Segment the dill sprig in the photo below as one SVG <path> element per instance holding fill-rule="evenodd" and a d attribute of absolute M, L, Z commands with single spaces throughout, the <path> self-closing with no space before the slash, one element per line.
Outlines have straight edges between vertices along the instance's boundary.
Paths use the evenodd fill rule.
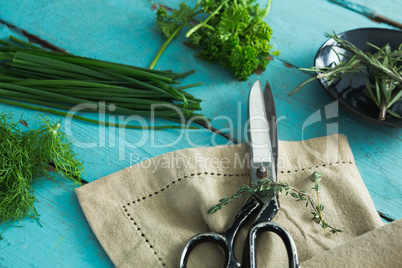
<path fill-rule="evenodd" d="M 25 121 L 14 122 L 11 115 L 0 114 L 0 135 L 2 138 L 0 142 L 0 225 L 6 226 L 0 236 L 0 238 L 5 229 L 16 221 L 29 217 L 38 221 L 39 215 L 34 206 L 35 198 L 32 184 L 34 180 L 42 176 L 48 179 L 53 179 L 58 174 L 79 184 L 81 175 L 83 171 L 83 163 L 77 159 L 71 148 L 71 144 L 64 133 L 60 131 L 60 123 L 52 123 L 47 119 L 42 117 L 42 122 L 38 128 L 25 131 L 21 130 L 20 125 L 26 125 Z M 53 167 L 52 172 L 49 172 L 49 165 Z"/>
<path fill-rule="evenodd" d="M 324 221 L 322 214 L 322 212 L 324 209 L 324 205 L 320 204 L 319 198 L 320 182 L 323 176 L 318 172 L 314 172 L 311 180 L 314 184 L 313 190 L 314 189 L 317 197 L 317 201 L 316 203 L 309 193 L 303 190 L 299 190 L 291 186 L 285 182 L 277 182 L 267 179 L 261 179 L 254 183 L 254 182 L 249 185 L 246 184 L 240 187 L 238 191 L 230 197 L 226 196 L 219 200 L 219 203 L 210 207 L 208 214 L 214 213 L 221 209 L 225 206 L 231 204 L 235 200 L 241 198 L 247 198 L 256 193 L 260 193 L 265 195 L 273 192 L 280 193 L 285 193 L 285 195 L 290 195 L 296 199 L 296 201 L 306 201 L 306 207 L 310 207 L 312 209 L 311 213 L 314 217 L 312 219 L 318 223 L 324 231 L 325 236 L 327 234 L 326 229 L 329 228 L 331 233 L 344 232 L 340 229 L 336 228 Z"/>
<path fill-rule="evenodd" d="M 365 94 L 380 108 L 379 115 L 379 120 L 385 120 L 387 113 L 398 118 L 402 116 L 391 110 L 394 104 L 402 99 L 402 43 L 396 50 L 392 50 L 389 44 L 381 48 L 369 43 L 366 43 L 377 50 L 374 54 L 364 52 L 348 41 L 340 38 L 335 32 L 334 35 L 326 34 L 327 37 L 331 38 L 337 43 L 336 46 L 349 52 L 353 55 L 340 54 L 336 52 L 338 56 L 341 55 L 345 57 L 345 60 L 342 60 L 334 66 L 322 67 L 300 68 L 300 70 L 311 72 L 315 72 L 317 75 L 304 81 L 293 90 L 289 95 L 293 95 L 308 83 L 317 79 L 321 79 L 325 78 L 330 86 L 335 81 L 341 78 L 342 74 L 350 78 L 350 74 L 360 72 L 369 72 L 374 81 L 366 80 L 366 87 Z"/>

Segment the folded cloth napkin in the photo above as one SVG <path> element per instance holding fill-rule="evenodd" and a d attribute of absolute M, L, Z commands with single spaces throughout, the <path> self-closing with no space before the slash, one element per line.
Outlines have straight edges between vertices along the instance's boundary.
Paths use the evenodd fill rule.
<path fill-rule="evenodd" d="M 309 259 L 301 264 L 304 267 L 349 267 L 353 268 L 358 267 L 402 267 L 401 253 L 402 251 L 401 235 L 402 231 L 402 219 L 401 219 L 373 230 L 354 239 L 349 242 Z M 328 266 L 327 264 L 332 264 Z"/>
<path fill-rule="evenodd" d="M 237 200 L 214 214 L 207 214 L 208 209 L 225 196 L 230 196 L 238 190 L 241 185 L 250 183 L 249 148 L 247 144 L 186 149 L 165 154 L 132 166 L 102 178 L 76 189 L 80 204 L 93 231 L 110 258 L 117 267 L 177 267 L 179 257 L 184 246 L 191 237 L 199 233 L 224 231 L 245 200 Z M 295 241 L 302 266 L 307 267 L 319 264 L 325 267 L 337 267 L 341 266 L 358 267 L 353 261 L 357 255 L 364 252 L 355 247 L 365 247 L 365 240 L 354 240 L 383 225 L 357 169 L 346 137 L 342 135 L 333 135 L 299 142 L 279 141 L 279 179 L 298 189 L 305 190 L 315 196 L 311 180 L 313 171 L 319 171 L 323 175 L 320 192 L 320 202 L 324 205 L 323 218 L 327 223 L 343 230 L 342 233 L 324 235 L 323 229 L 312 219 L 311 210 L 305 206 L 305 202 L 295 202 L 295 198 L 279 194 L 281 208 L 273 220 L 289 231 Z M 257 254 L 259 267 L 287 267 L 287 255 L 281 241 L 275 234 L 264 234 L 258 239 Z M 190 258 L 188 267 L 222 267 L 224 263 L 223 253 L 210 244 L 202 244 L 195 249 Z M 241 259 L 243 243 L 247 230 L 242 230 L 236 248 L 236 256 Z M 375 232 L 374 236 L 377 242 L 383 238 Z M 395 247 L 400 249 L 401 240 L 399 235 L 399 244 Z M 338 255 L 342 262 L 338 262 Z"/>

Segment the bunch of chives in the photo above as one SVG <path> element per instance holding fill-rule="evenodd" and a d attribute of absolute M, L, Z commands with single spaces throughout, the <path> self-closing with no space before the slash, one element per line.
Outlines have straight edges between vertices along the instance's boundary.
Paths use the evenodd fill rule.
<path fill-rule="evenodd" d="M 201 110 L 200 105 L 201 100 L 183 90 L 200 85 L 200 83 L 183 86 L 177 86 L 179 78 L 183 78 L 193 72 L 182 73 L 154 70 L 87 58 L 60 52 L 49 51 L 14 37 L 10 36 L 8 41 L 0 40 L 0 102 L 37 110 L 66 116 L 69 115 L 77 119 L 97 124 L 138 129 L 150 128 L 154 129 L 173 128 L 192 128 L 185 125 L 153 126 L 142 126 L 122 125 L 94 120 L 59 110 L 69 110 L 76 105 L 85 104 L 98 104 L 102 101 L 105 105 L 114 104 L 115 108 L 111 113 L 129 116 L 134 115 L 148 117 L 152 115 L 177 122 L 195 117 L 204 117 L 195 111 Z M 38 107 L 37 105 L 45 106 L 49 108 Z M 95 110 L 86 110 L 91 113 Z M 153 112 L 150 107 L 154 107 Z"/>

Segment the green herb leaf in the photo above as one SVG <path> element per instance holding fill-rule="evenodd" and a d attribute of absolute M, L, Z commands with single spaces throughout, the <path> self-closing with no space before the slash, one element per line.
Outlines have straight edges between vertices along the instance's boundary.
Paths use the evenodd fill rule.
<path fill-rule="evenodd" d="M 6 224 L 6 228 L 16 221 L 29 217 L 39 220 L 39 215 L 34 206 L 35 198 L 32 186 L 33 181 L 44 175 L 47 179 L 52 179 L 58 174 L 73 181 L 77 184 L 81 184 L 81 177 L 83 170 L 83 165 L 82 161 L 78 160 L 71 147 L 71 144 L 64 133 L 60 131 L 60 123 L 52 123 L 46 118 L 42 118 L 42 124 L 36 129 L 22 131 L 19 124 L 20 120 L 15 123 L 10 115 L 0 114 L 0 134 L 2 138 L 0 144 L 0 224 Z M 49 165 L 54 172 L 48 172 Z"/>
<path fill-rule="evenodd" d="M 317 183 L 316 183 L 314 188 L 316 192 L 319 192 L 320 188 L 320 185 Z"/>
<path fill-rule="evenodd" d="M 158 29 L 165 35 L 169 42 L 172 40 L 172 36 L 179 32 L 175 31 L 181 27 L 193 27 L 187 32 L 188 44 L 195 49 L 201 48 L 197 56 L 209 62 L 218 62 L 222 67 L 231 69 L 237 79 L 246 81 L 248 77 L 257 70 L 264 70 L 269 62 L 270 56 L 280 55 L 278 50 L 272 51 L 272 45 L 270 45 L 272 30 L 263 20 L 269 11 L 271 0 L 268 1 L 266 8 L 262 9 L 252 0 L 239 1 L 231 2 L 227 0 L 214 1 L 206 0 L 199 0 L 193 10 L 184 3 L 181 3 L 178 10 L 174 9 L 170 16 L 165 9 L 161 8 L 156 12 Z M 195 19 L 195 16 L 200 13 L 206 13 L 208 16 L 205 20 L 201 21 L 195 26 L 191 26 L 189 22 Z M 152 68 L 167 45 L 166 41 L 151 64 Z"/>
<path fill-rule="evenodd" d="M 353 56 L 342 55 L 347 58 L 341 61 L 334 66 L 323 67 L 299 68 L 304 71 L 316 72 L 316 76 L 308 79 L 295 88 L 289 95 L 293 95 L 304 86 L 308 83 L 318 79 L 326 79 L 329 85 L 340 79 L 344 75 L 350 78 L 352 73 L 367 72 L 367 69 L 374 81 L 372 82 L 370 78 L 366 82 L 366 87 L 365 94 L 379 107 L 379 119 L 385 121 L 387 114 L 401 119 L 401 116 L 392 110 L 392 106 L 397 102 L 402 100 L 402 43 L 394 52 L 388 44 L 381 48 L 369 43 L 366 43 L 377 50 L 374 54 L 364 52 L 359 49 L 348 41 L 342 39 L 335 33 L 332 35 L 326 33 L 326 36 L 335 40 L 337 44 L 337 46 L 350 52 Z"/>
<path fill-rule="evenodd" d="M 70 116 L 76 119 L 101 125 L 139 129 L 192 128 L 187 125 L 188 121 L 196 116 L 202 118 L 202 114 L 195 113 L 200 109 L 201 100 L 183 91 L 187 88 L 200 85 L 200 83 L 178 87 L 172 86 L 181 82 L 176 80 L 192 73 L 193 71 L 181 74 L 170 71 L 159 71 L 121 64 L 80 57 L 69 54 L 44 50 L 14 37 L 10 37 L 17 45 L 2 41 L 0 45 L 0 102 L 45 112 L 66 116 Z M 104 122 L 65 112 L 71 110 L 72 106 L 80 104 L 93 104 L 93 107 L 99 107 L 99 102 L 116 105 L 113 113 L 128 116 L 134 115 L 147 117 L 155 116 L 183 124 L 181 125 L 153 126 L 139 126 Z M 153 111 L 154 104 L 161 104 L 158 108 Z M 49 108 L 38 107 L 34 105 L 43 105 Z M 184 14 L 178 13 L 181 17 Z M 21 102 L 31 103 L 30 105 Z"/>

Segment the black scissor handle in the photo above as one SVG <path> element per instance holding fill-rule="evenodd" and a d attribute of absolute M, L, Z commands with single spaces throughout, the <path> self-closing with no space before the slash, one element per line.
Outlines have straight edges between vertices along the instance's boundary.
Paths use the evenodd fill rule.
<path fill-rule="evenodd" d="M 289 268 L 295 268 L 299 267 L 297 252 L 295 243 L 289 232 L 280 225 L 273 222 L 261 222 L 254 225 L 250 231 L 248 235 L 248 242 L 246 247 L 244 253 L 243 259 L 244 267 L 249 267 L 253 268 L 257 267 L 256 258 L 256 239 L 259 233 L 264 232 L 272 232 L 277 234 L 283 241 L 287 251 L 289 264 Z"/>
<path fill-rule="evenodd" d="M 234 240 L 239 229 L 243 226 L 246 221 L 261 205 L 259 201 L 252 196 L 247 201 L 243 206 L 238 212 L 230 224 L 228 229 L 223 233 L 205 233 L 199 234 L 190 239 L 185 246 L 183 250 L 180 258 L 179 267 L 183 268 L 187 267 L 188 258 L 192 250 L 198 245 L 205 242 L 212 242 L 222 247 L 222 248 L 226 255 L 226 262 L 225 267 L 230 268 L 241 267 L 241 265 L 236 259 L 234 255 L 233 246 Z"/>
<path fill-rule="evenodd" d="M 198 245 L 202 243 L 209 242 L 214 243 L 218 245 L 222 248 L 226 255 L 226 262 L 225 267 L 241 267 L 240 263 L 235 259 L 233 249 L 231 245 L 230 237 L 229 240 L 225 234 L 211 233 L 204 233 L 195 236 L 188 241 L 182 252 L 180 259 L 179 268 L 183 268 L 187 267 L 188 258 L 192 250 Z"/>

